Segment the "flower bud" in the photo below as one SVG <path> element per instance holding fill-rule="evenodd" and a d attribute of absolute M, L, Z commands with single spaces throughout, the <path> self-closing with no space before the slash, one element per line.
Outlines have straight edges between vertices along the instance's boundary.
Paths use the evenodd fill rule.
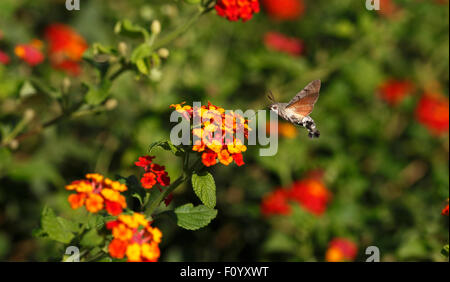
<path fill-rule="evenodd" d="M 154 20 L 151 25 L 151 32 L 156 35 L 160 33 L 161 31 L 161 24 L 158 20 Z"/>
<path fill-rule="evenodd" d="M 121 56 L 125 56 L 127 55 L 128 47 L 126 43 L 124 42 L 120 42 L 118 45 L 118 49 L 119 53 Z"/>
<path fill-rule="evenodd" d="M 105 106 L 107 110 L 112 110 L 117 107 L 118 103 L 119 102 L 115 99 L 110 99 L 106 101 Z"/>
<path fill-rule="evenodd" d="M 165 48 L 162 48 L 158 50 L 158 54 L 161 58 L 166 59 L 169 55 L 170 54 L 169 50 Z"/>
<path fill-rule="evenodd" d="M 31 121 L 34 117 L 35 115 L 35 111 L 32 109 L 26 109 L 24 113 L 24 120 L 27 122 Z"/>

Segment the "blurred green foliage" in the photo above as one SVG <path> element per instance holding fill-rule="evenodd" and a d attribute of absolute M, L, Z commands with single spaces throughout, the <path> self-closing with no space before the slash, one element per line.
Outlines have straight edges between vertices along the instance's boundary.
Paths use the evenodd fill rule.
<path fill-rule="evenodd" d="M 62 244 L 32 237 L 32 230 L 39 226 L 41 210 L 49 205 L 63 217 L 70 218 L 86 214 L 70 210 L 64 185 L 92 171 L 110 176 L 140 174 L 133 162 L 146 153 L 150 143 L 168 138 L 171 126 L 169 104 L 185 101 L 210 101 L 227 109 L 263 109 L 269 104 L 264 95 L 270 88 L 279 100 L 287 101 L 311 80 L 320 78 L 322 82 L 321 96 L 312 115 L 323 135 L 317 140 L 308 140 L 306 130 L 300 129 L 296 139 L 280 139 L 278 154 L 272 157 L 259 157 L 257 148 L 250 148 L 244 155 L 245 167 L 221 166 L 213 169 L 217 190 L 217 217 L 208 227 L 195 231 L 183 230 L 163 215 L 154 222 L 163 232 L 161 261 L 254 260 L 323 261 L 328 242 L 338 236 L 353 239 L 359 247 L 358 260 L 365 260 L 364 248 L 373 245 L 379 247 L 383 261 L 442 261 L 441 248 L 449 242 L 448 219 L 439 214 L 449 195 L 449 136 L 435 137 L 413 118 L 415 106 L 426 86 L 432 83 L 440 85 L 443 94 L 448 95 L 449 71 L 449 5 L 440 5 L 431 1 L 396 1 L 402 10 L 401 18 L 389 19 L 365 9 L 363 1 L 343 0 L 309 0 L 305 15 L 293 22 L 273 22 L 263 11 L 250 21 L 231 23 L 212 12 L 200 18 L 198 22 L 168 47 L 170 54 L 158 70 L 146 77 L 137 78 L 134 72 L 124 73 L 111 87 L 111 94 L 119 103 L 112 111 L 62 121 L 22 141 L 17 148 L 0 147 L 0 260 L 60 260 L 64 252 Z M 1 0 L 0 5 L 0 49 L 11 54 L 12 64 L 0 66 L 0 127 L 8 129 L 19 123 L 26 109 L 33 109 L 37 113 L 28 130 L 55 117 L 58 113 L 54 98 L 39 90 L 27 91 L 26 82 L 33 78 L 42 79 L 51 88 L 60 89 L 65 75 L 46 66 L 31 69 L 13 57 L 14 45 L 42 37 L 42 31 L 49 23 L 60 22 L 73 26 L 89 43 L 116 46 L 125 38 L 114 33 L 116 22 L 127 19 L 148 29 L 155 18 L 162 22 L 162 35 L 187 22 L 195 14 L 196 6 L 177 1 L 118 0 L 114 1 L 82 1 L 81 11 L 65 11 L 64 1 Z M 286 186 L 315 169 L 323 169 L 325 183 L 334 196 L 324 216 L 316 217 L 296 207 L 292 216 L 266 219 L 261 216 L 259 206 L 263 195 L 278 186 Z M 377 86 L 391 77 L 411 79 L 418 89 L 398 107 L 390 107 L 376 95 Z M 263 38 L 266 31 L 277 31 L 303 40 L 308 52 L 298 58 L 271 51 L 264 46 Z M 157 151 L 158 162 L 163 164 L 174 179 L 182 169 L 172 154 Z M 189 202 L 200 203 L 189 186 L 175 192 L 175 206 Z M 94 74 L 85 63 L 82 76 L 70 79 L 74 86 L 92 78 Z M 135 48 L 138 43 L 126 41 Z"/>

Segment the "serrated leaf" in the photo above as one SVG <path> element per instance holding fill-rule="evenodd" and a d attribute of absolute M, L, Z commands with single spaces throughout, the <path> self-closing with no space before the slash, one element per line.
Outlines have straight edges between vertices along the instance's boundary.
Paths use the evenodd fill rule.
<path fill-rule="evenodd" d="M 217 216 L 217 210 L 206 207 L 208 206 L 201 205 L 194 207 L 192 203 L 188 203 L 175 209 L 175 213 L 177 217 L 177 224 L 181 227 L 190 230 L 196 230 L 206 226 Z"/>
<path fill-rule="evenodd" d="M 85 233 L 80 242 L 81 245 L 85 247 L 94 247 L 100 245 L 103 241 L 103 237 L 99 235 L 98 234 L 96 230 L 97 229 L 92 229 Z"/>
<path fill-rule="evenodd" d="M 214 208 L 216 204 L 216 187 L 214 179 L 211 174 L 207 172 L 207 173 L 199 175 L 195 173 L 192 176 L 192 183 L 194 192 L 205 205 L 210 208 Z"/>
<path fill-rule="evenodd" d="M 52 209 L 45 206 L 42 215 L 41 220 L 42 230 L 48 234 L 49 238 L 59 242 L 68 243 L 74 238 L 74 234 L 70 231 L 75 229 L 73 225 L 66 220 L 59 217 L 56 217 Z"/>

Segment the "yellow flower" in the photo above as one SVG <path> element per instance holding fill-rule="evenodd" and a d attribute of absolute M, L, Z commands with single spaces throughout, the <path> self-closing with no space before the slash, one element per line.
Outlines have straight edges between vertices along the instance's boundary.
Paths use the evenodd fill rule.
<path fill-rule="evenodd" d="M 128 261 L 134 262 L 138 262 L 141 261 L 141 247 L 139 244 L 135 243 L 131 244 L 127 247 L 127 249 L 126 254 L 128 258 Z"/>

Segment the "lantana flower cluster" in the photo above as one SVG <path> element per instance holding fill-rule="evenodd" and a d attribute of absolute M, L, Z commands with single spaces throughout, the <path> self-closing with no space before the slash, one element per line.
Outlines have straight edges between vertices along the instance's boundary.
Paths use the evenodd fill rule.
<path fill-rule="evenodd" d="M 67 198 L 73 210 L 84 206 L 89 212 L 96 213 L 104 209 L 110 214 L 115 216 L 120 214 L 125 207 L 127 207 L 125 197 L 120 193 L 127 190 L 126 185 L 116 181 L 114 181 L 99 174 L 86 174 L 85 179 L 73 181 L 73 182 L 65 187 L 67 190 L 76 192 L 76 194 L 72 194 Z"/>
<path fill-rule="evenodd" d="M 165 166 L 163 166 L 153 163 L 154 156 L 143 156 L 138 158 L 140 159 L 135 163 L 136 166 L 144 168 L 145 172 L 141 180 L 142 187 L 146 189 L 151 189 L 157 184 L 165 187 L 170 185 L 170 178 L 165 170 Z"/>
<path fill-rule="evenodd" d="M 284 21 L 289 20 L 295 20 L 304 14 L 306 8 L 303 0 L 262 0 L 262 4 L 270 17 L 276 20 Z"/>
<path fill-rule="evenodd" d="M 45 60 L 44 49 L 47 49 L 47 54 L 50 62 L 53 68 L 64 71 L 72 75 L 79 75 L 81 71 L 80 62 L 84 53 L 88 46 L 85 40 L 77 32 L 67 25 L 59 24 L 52 24 L 45 29 L 45 42 L 38 39 L 33 39 L 30 43 L 17 44 L 14 49 L 14 52 L 16 56 L 32 67 L 39 65 Z M 9 63 L 9 57 L 6 53 L 0 52 L 0 62 L 4 64 Z"/>
<path fill-rule="evenodd" d="M 251 19 L 255 13 L 259 13 L 260 9 L 259 0 L 218 0 L 215 6 L 216 11 L 219 16 L 226 18 L 230 21 L 238 21 L 240 18 L 244 22 Z"/>
<path fill-rule="evenodd" d="M 328 248 L 326 252 L 325 259 L 328 262 L 346 262 L 353 261 L 357 254 L 358 249 L 355 243 L 345 238 L 334 238 L 329 244 Z"/>
<path fill-rule="evenodd" d="M 315 215 L 320 216 L 326 211 L 327 205 L 331 198 L 331 193 L 325 186 L 319 178 L 311 177 L 293 183 L 289 188 L 279 188 L 264 197 L 261 204 L 261 213 L 266 216 L 277 215 L 289 215 L 291 212 L 291 208 L 290 204 L 293 202 L 298 204 L 306 210 Z"/>
<path fill-rule="evenodd" d="M 144 215 L 137 213 L 131 215 L 123 214 L 118 216 L 117 220 L 111 221 L 106 224 L 107 229 L 112 230 L 113 239 L 108 246 L 109 253 L 111 257 L 119 259 L 126 257 L 129 262 L 156 262 L 160 255 L 159 243 L 161 242 L 162 232 L 157 228 L 151 226 L 149 221 L 145 219 Z"/>
<path fill-rule="evenodd" d="M 194 109 L 192 106 L 180 104 L 170 105 L 186 119 L 194 121 L 192 132 L 194 139 L 192 150 L 201 153 L 202 163 L 208 167 L 216 165 L 219 162 L 225 165 L 230 165 L 233 161 L 239 166 L 244 165 L 242 153 L 248 149 L 244 144 L 245 139 L 248 139 L 248 135 L 250 130 L 247 119 L 240 115 L 232 111 L 226 111 L 222 108 L 209 103 L 207 105 L 203 105 Z M 202 122 L 195 124 L 197 119 Z"/>
<path fill-rule="evenodd" d="M 135 163 L 136 166 L 144 168 L 145 172 L 141 179 L 141 184 L 143 188 L 147 189 L 151 189 L 156 186 L 157 186 L 161 192 L 161 186 L 165 187 L 170 185 L 170 178 L 165 170 L 165 166 L 163 166 L 153 163 L 154 156 L 143 156 L 138 158 L 140 159 Z M 169 194 L 164 201 L 167 207 L 173 199 L 173 194 Z"/>

